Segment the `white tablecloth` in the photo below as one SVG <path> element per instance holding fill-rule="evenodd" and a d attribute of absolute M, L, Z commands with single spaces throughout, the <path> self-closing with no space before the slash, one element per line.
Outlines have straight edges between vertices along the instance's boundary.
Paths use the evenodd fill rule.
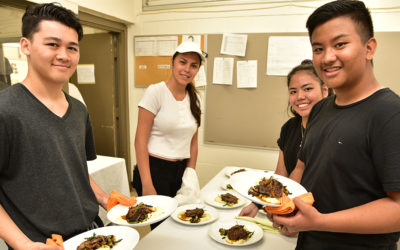
<path fill-rule="evenodd" d="M 208 236 L 208 229 L 211 224 L 207 224 L 202 226 L 187 226 L 176 222 L 171 218 L 169 218 L 161 224 L 142 239 L 139 242 L 135 250 L 163 249 L 164 250 L 184 250 L 227 249 L 232 250 L 233 247 L 221 244 L 215 241 Z M 241 249 L 286 250 L 290 250 L 295 249 L 297 238 L 293 237 L 288 237 L 278 234 L 264 232 L 264 236 L 262 240 L 252 245 L 239 247 Z M 221 191 L 221 183 L 222 183 L 229 178 L 225 174 L 226 169 L 224 167 L 201 191 L 201 193 L 203 200 L 211 193 L 217 191 Z M 232 219 L 239 214 L 242 207 L 238 208 L 232 209 L 218 209 L 219 215 L 217 222 L 220 221 Z"/>
<path fill-rule="evenodd" d="M 95 182 L 107 193 L 110 193 L 113 189 L 128 197 L 130 197 L 130 191 L 128 178 L 126 168 L 125 160 L 122 158 L 103 156 L 98 155 L 96 160 L 88 161 L 88 167 L 89 173 L 92 177 Z M 105 225 L 111 222 L 106 218 L 106 211 L 101 206 L 99 209 L 99 215 L 103 221 Z"/>

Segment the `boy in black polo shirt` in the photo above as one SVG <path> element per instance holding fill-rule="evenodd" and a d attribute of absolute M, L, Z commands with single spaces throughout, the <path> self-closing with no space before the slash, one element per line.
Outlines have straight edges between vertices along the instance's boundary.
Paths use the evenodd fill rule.
<path fill-rule="evenodd" d="M 314 206 L 307 205 L 299 199 L 294 199 L 299 211 L 294 217 L 287 218 L 280 216 L 273 216 L 274 223 L 281 226 L 282 233 L 300 232 L 296 249 L 355 249 L 359 250 L 372 249 L 396 249 L 400 228 L 400 98 L 393 91 L 382 87 L 375 77 L 373 71 L 372 60 L 378 43 L 373 36 L 373 27 L 370 14 L 363 2 L 351 0 L 339 0 L 322 5 L 308 18 L 307 25 L 313 52 L 313 62 L 318 73 L 329 88 L 333 88 L 336 95 L 325 99 L 315 105 L 310 115 L 302 148 L 299 153 L 299 162 L 290 177 L 298 181 L 309 191 L 313 193 L 315 200 Z"/>

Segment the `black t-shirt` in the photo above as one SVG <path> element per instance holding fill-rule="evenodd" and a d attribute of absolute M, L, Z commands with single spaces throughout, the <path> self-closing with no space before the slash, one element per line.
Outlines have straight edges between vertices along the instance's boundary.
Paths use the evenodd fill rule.
<path fill-rule="evenodd" d="M 304 144 L 299 153 L 299 159 L 303 161 L 306 166 L 301 183 L 308 191 L 312 192 L 315 199 L 314 207 L 321 213 L 329 213 L 355 207 L 385 197 L 387 192 L 394 191 L 399 193 L 400 189 L 400 98 L 394 93 L 388 89 L 383 89 L 358 102 L 345 106 L 336 106 L 335 101 L 335 96 L 329 97 L 314 106 L 309 118 L 304 140 Z M 378 249 L 396 244 L 400 233 L 376 234 L 358 234 L 319 232 L 304 232 L 299 234 L 298 249 L 334 249 L 335 245 L 339 249 Z"/>
<path fill-rule="evenodd" d="M 91 125 L 86 107 L 79 101 L 66 95 L 69 105 L 66 113 L 62 118 L 56 115 L 31 94 L 27 88 L 21 84 L 16 84 L 0 92 L 0 203 L 19 228 L 33 241 L 44 241 L 54 233 L 67 237 L 86 229 L 98 214 L 98 204 L 89 182 L 89 176 L 87 166 L 87 160 L 96 159 Z"/>
<path fill-rule="evenodd" d="M 302 122 L 300 116 L 296 116 L 288 120 L 281 128 L 280 137 L 277 141 L 279 147 L 282 151 L 284 156 L 284 161 L 286 169 L 289 175 L 292 172 L 296 165 L 298 158 L 298 152 L 300 148 L 302 137 Z"/>

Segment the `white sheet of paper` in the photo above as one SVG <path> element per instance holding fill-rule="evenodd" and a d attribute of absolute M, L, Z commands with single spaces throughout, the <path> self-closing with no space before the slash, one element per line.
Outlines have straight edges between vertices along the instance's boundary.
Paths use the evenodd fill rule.
<path fill-rule="evenodd" d="M 221 84 L 232 85 L 233 72 L 234 60 L 233 58 L 228 58 L 216 57 L 214 58 L 213 79 L 213 83 L 216 84 Z"/>
<path fill-rule="evenodd" d="M 286 76 L 292 68 L 300 64 L 303 60 L 308 59 L 312 59 L 312 50 L 310 42 L 308 36 L 270 36 L 268 44 L 267 67 L 266 71 L 267 75 L 271 75 Z"/>
<path fill-rule="evenodd" d="M 171 65 L 167 64 L 158 64 L 157 67 L 157 69 L 170 69 L 171 67 Z"/>
<path fill-rule="evenodd" d="M 175 50 L 178 44 L 178 36 L 163 36 L 157 37 L 135 37 L 135 56 L 171 56 Z"/>
<path fill-rule="evenodd" d="M 93 64 L 81 64 L 77 66 L 77 76 L 78 84 L 95 84 L 95 65 Z"/>
<path fill-rule="evenodd" d="M 26 77 L 28 72 L 28 65 L 26 61 L 27 60 L 15 60 L 9 59 L 10 63 L 13 69 L 13 72 L 10 76 L 12 84 L 19 83 L 23 81 Z"/>
<path fill-rule="evenodd" d="M 257 88 L 257 60 L 248 60 L 246 61 L 237 61 L 237 88 Z"/>
<path fill-rule="evenodd" d="M 176 36 L 165 36 L 161 37 L 157 37 L 156 48 L 157 52 L 157 56 L 172 56 L 174 52 L 178 45 L 178 37 Z"/>
<path fill-rule="evenodd" d="M 246 51 L 247 39 L 248 35 L 228 34 L 223 34 L 223 36 L 221 48 L 221 54 L 235 55 L 238 56 L 245 56 Z"/>
<path fill-rule="evenodd" d="M 194 79 L 195 82 L 195 86 L 198 87 L 205 86 L 207 85 L 206 76 L 205 72 L 204 65 L 202 65 L 199 70 Z"/>
<path fill-rule="evenodd" d="M 135 40 L 135 56 L 155 56 L 155 37 L 136 37 Z"/>

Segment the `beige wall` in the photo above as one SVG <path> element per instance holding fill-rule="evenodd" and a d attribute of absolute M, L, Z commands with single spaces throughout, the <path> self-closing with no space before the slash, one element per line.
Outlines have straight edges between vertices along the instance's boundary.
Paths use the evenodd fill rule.
<path fill-rule="evenodd" d="M 59 2 L 63 6 L 70 9 L 76 13 L 80 10 L 84 10 L 110 19 L 118 20 L 129 23 L 134 23 L 134 17 L 133 13 L 134 9 L 134 0 L 58 0 L 54 1 L 48 0 L 28 0 L 36 3 Z"/>
<path fill-rule="evenodd" d="M 137 17 L 135 25 L 131 27 L 131 34 L 136 35 L 195 34 L 231 32 L 229 33 L 286 32 L 306 32 L 305 23 L 308 16 L 316 7 L 327 1 L 310 1 L 282 4 L 253 4 L 229 6 L 220 6 L 207 8 L 175 9 L 164 11 L 140 12 L 141 0 L 135 0 L 135 13 Z M 197 169 L 201 185 L 203 185 L 223 167 L 229 165 L 236 165 L 263 169 L 274 170 L 277 162 L 277 151 L 205 144 L 203 140 L 203 127 L 200 127 L 199 154 Z M 376 31 L 400 31 L 400 15 L 399 10 L 395 11 L 385 10 L 385 8 L 398 5 L 398 1 L 365 1 L 372 11 Z M 130 91 L 130 109 L 132 129 L 132 142 L 136 126 L 137 104 L 143 93 L 144 89 L 131 86 Z M 204 90 L 202 93 L 204 99 Z"/>
<path fill-rule="evenodd" d="M 314 9 L 327 1 L 296 1 L 296 3 L 286 2 L 278 4 L 257 3 L 253 4 L 225 5 L 206 8 L 174 9 L 159 11 L 142 12 L 141 8 L 142 0 L 60 0 L 64 4 L 70 5 L 72 9 L 82 9 L 102 15 L 107 18 L 120 20 L 128 24 L 128 68 L 134 69 L 133 37 L 137 35 L 197 34 L 230 32 L 235 33 L 286 32 L 306 32 L 305 23 L 308 16 Z M 203 140 L 203 128 L 201 126 L 199 136 L 199 154 L 197 168 L 201 186 L 203 185 L 223 167 L 229 165 L 236 165 L 263 169 L 274 170 L 277 159 L 277 150 L 272 150 L 245 148 L 205 144 Z M 365 3 L 370 7 L 373 17 L 376 31 L 400 31 L 400 8 L 392 10 L 394 6 L 399 6 L 399 0 L 366 0 Z M 137 119 L 137 105 L 144 92 L 144 88 L 135 88 L 134 83 L 134 72 L 130 69 L 128 73 L 130 104 L 131 141 L 134 142 Z M 131 146 L 131 155 L 134 163 L 135 156 L 134 147 Z M 44 2 L 44 0 L 36 0 L 36 2 Z M 200 91 L 204 99 L 204 91 Z"/>

